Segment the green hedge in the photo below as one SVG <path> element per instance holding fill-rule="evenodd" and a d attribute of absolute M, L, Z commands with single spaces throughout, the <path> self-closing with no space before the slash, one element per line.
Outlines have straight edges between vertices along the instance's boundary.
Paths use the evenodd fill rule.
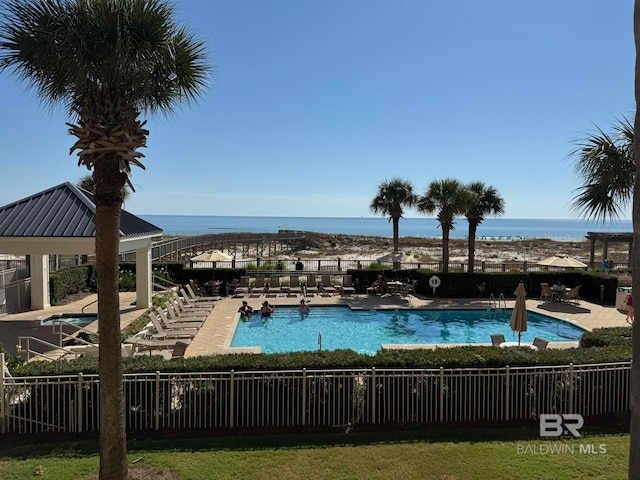
<path fill-rule="evenodd" d="M 183 359 L 176 361 L 168 361 L 159 356 L 140 356 L 123 359 L 125 373 L 151 372 L 155 371 L 170 372 L 282 370 L 304 368 L 311 369 L 357 368 L 441 368 L 495 368 L 509 366 L 553 365 L 603 363 L 631 361 L 631 345 L 615 344 L 607 346 L 594 346 L 590 348 L 552 349 L 537 351 L 525 347 L 504 349 L 487 346 L 466 346 L 436 349 L 402 350 L 380 351 L 374 355 L 363 355 L 350 350 L 296 352 L 284 354 L 248 354 L 216 355 Z M 82 358 L 77 360 L 49 362 L 34 362 L 16 367 L 14 376 L 25 376 L 88 373 L 98 373 L 98 358 Z"/>
<path fill-rule="evenodd" d="M 50 286 L 50 300 L 52 305 L 58 305 L 60 301 L 69 295 L 79 292 L 88 288 L 95 287 L 95 265 L 89 264 L 65 269 L 50 274 L 49 278 Z"/>
<path fill-rule="evenodd" d="M 580 346 L 584 348 L 615 346 L 621 346 L 631 348 L 632 344 L 632 331 L 631 327 L 612 327 L 608 328 L 599 328 L 583 334 L 580 341 Z"/>

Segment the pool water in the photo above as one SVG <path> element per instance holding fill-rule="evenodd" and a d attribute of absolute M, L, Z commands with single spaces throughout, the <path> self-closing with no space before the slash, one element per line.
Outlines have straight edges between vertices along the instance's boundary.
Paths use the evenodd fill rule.
<path fill-rule="evenodd" d="M 41 324 L 42 326 L 51 325 L 58 321 L 62 320 L 64 322 L 79 326 L 86 326 L 92 323 L 97 320 L 97 314 L 88 314 L 78 313 L 76 314 L 66 314 L 54 315 L 44 320 L 42 320 Z"/>
<path fill-rule="evenodd" d="M 359 353 L 373 354 L 380 349 L 382 344 L 468 344 L 491 343 L 490 335 L 502 333 L 507 341 L 517 341 L 518 336 L 509 326 L 512 309 L 492 310 L 352 310 L 348 307 L 321 307 L 317 306 L 307 315 L 301 315 L 296 308 L 278 307 L 272 317 L 265 319 L 255 314 L 247 321 L 239 321 L 230 347 L 260 346 L 263 353 L 279 353 L 295 351 L 318 350 L 320 334 L 323 350 L 351 349 Z M 531 344 L 536 336 L 552 341 L 578 341 L 584 330 L 572 324 L 533 312 L 527 312 L 528 330 L 522 333 L 522 344 Z"/>

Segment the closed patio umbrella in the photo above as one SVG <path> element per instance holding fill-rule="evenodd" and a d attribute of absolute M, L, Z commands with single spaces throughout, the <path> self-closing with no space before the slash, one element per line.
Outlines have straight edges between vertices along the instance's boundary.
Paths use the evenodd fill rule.
<path fill-rule="evenodd" d="M 527 331 L 527 320 L 526 297 L 526 291 L 523 282 L 520 282 L 514 293 L 516 296 L 516 302 L 512 314 L 510 324 L 511 329 L 515 332 L 518 332 L 518 345 L 520 345 L 521 337 L 521 333 Z"/>
<path fill-rule="evenodd" d="M 584 268 L 588 266 L 580 261 L 565 254 L 559 254 L 554 256 L 548 257 L 536 263 L 539 265 L 546 266 L 562 267 L 571 268 Z"/>
<path fill-rule="evenodd" d="M 196 256 L 190 259 L 190 261 L 195 262 L 200 262 L 205 261 L 210 262 L 223 261 L 227 261 L 232 260 L 233 257 L 222 252 L 218 250 L 212 250 L 214 251 L 204 253 Z"/>

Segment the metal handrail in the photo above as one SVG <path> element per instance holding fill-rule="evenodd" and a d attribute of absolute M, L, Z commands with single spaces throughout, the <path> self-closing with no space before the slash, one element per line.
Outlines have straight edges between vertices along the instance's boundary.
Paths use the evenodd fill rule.
<path fill-rule="evenodd" d="M 31 358 L 31 354 L 53 361 L 58 359 L 62 356 L 70 354 L 77 358 L 79 354 L 75 352 L 67 347 L 59 346 L 33 336 L 19 336 L 18 339 L 18 353 L 26 352 L 27 355 L 26 362 L 29 362 Z M 39 344 L 50 348 L 55 351 L 63 351 L 64 354 L 57 357 L 53 357 L 44 353 L 35 351 L 31 349 L 31 340 Z M 26 340 L 26 349 L 23 347 L 22 340 Z"/>

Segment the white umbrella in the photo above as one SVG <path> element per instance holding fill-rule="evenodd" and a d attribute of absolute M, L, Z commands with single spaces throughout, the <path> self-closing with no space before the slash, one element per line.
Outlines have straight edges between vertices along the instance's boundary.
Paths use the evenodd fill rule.
<path fill-rule="evenodd" d="M 212 250 L 214 251 L 204 253 L 196 256 L 190 259 L 193 262 L 199 262 L 206 261 L 210 262 L 223 261 L 230 261 L 233 257 L 222 252 L 218 250 Z"/>
<path fill-rule="evenodd" d="M 565 254 L 559 254 L 554 256 L 548 257 L 536 263 L 539 265 L 548 266 L 560 267 L 573 268 L 583 268 L 588 266 L 580 261 Z"/>

